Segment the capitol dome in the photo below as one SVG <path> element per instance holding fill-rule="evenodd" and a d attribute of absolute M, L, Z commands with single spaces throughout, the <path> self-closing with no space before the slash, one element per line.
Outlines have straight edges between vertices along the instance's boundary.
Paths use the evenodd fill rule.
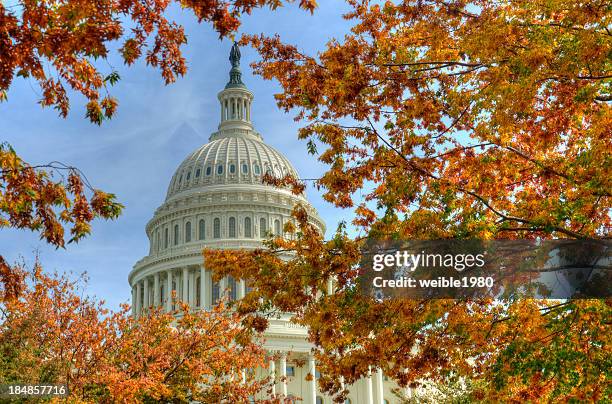
<path fill-rule="evenodd" d="M 259 134 L 245 130 L 234 129 L 230 131 L 215 132 L 210 138 L 210 142 L 197 149 L 182 162 L 173 176 L 168 189 L 166 200 L 182 197 L 191 193 L 200 192 L 211 186 L 230 185 L 236 186 L 253 185 L 262 185 L 261 177 L 265 172 L 278 177 L 289 175 L 297 178 L 298 174 L 286 157 L 272 147 L 264 143 Z"/>
<path fill-rule="evenodd" d="M 264 142 L 263 138 L 255 129 L 251 120 L 251 106 L 254 96 L 242 82 L 239 64 L 240 54 L 236 43 L 230 53 L 231 69 L 229 82 L 218 95 L 220 114 L 218 130 L 210 136 L 209 142 L 199 147 L 180 164 L 171 178 L 164 201 L 156 210 L 145 228 L 149 243 L 149 253 L 136 263 L 128 277 L 132 292 L 132 308 L 135 315 L 140 315 L 155 306 L 170 312 L 177 308 L 171 297 L 173 293 L 194 310 L 209 310 L 223 295 L 231 300 L 243 298 L 248 291 L 246 280 L 235 280 L 228 276 L 215 283 L 201 253 L 204 248 L 237 249 L 254 249 L 263 247 L 263 243 L 271 234 L 289 237 L 283 233 L 284 224 L 295 221 L 291 214 L 296 203 L 302 205 L 308 213 L 310 222 L 324 232 L 326 226 L 304 195 L 294 195 L 291 190 L 263 183 L 262 176 L 267 173 L 279 177 L 289 174 L 299 179 L 298 173 L 286 157 Z M 291 322 L 289 314 L 285 313 L 269 320 L 269 328 L 264 332 L 265 348 L 271 353 L 280 355 L 278 360 L 271 357 L 269 370 L 260 369 L 261 376 L 278 378 L 278 391 L 274 383 L 273 391 L 286 398 L 303 397 L 305 401 L 314 404 L 331 402 L 331 398 L 317 392 L 315 362 L 307 336 L 307 329 Z M 372 377 L 352 388 L 353 399 L 368 395 L 371 404 L 372 391 L 383 391 L 382 387 L 372 390 Z M 307 374 L 312 375 L 309 382 L 304 381 Z M 277 361 L 280 373 L 274 372 Z"/>
<path fill-rule="evenodd" d="M 263 137 L 255 129 L 251 120 L 251 107 L 254 97 L 241 80 L 239 48 L 234 44 L 230 57 L 232 66 L 229 81 L 217 97 L 220 104 L 219 129 L 210 135 L 209 142 L 199 147 L 180 164 L 171 178 L 164 201 L 156 210 L 145 228 L 150 243 L 148 254 L 136 263 L 127 278 L 132 287 L 134 312 L 138 313 L 152 305 L 162 305 L 169 311 L 175 307 L 169 297 L 174 290 L 179 299 L 189 303 L 192 308 L 206 309 L 215 303 L 226 290 L 232 299 L 240 299 L 246 292 L 245 282 L 226 278 L 217 283 L 212 281 L 211 272 L 206 270 L 202 252 L 203 248 L 250 249 L 261 248 L 270 235 L 282 235 L 285 224 L 294 220 L 290 213 L 296 204 L 301 204 L 307 211 L 313 224 L 324 232 L 324 223 L 304 195 L 294 195 L 289 188 L 282 188 L 263 183 L 262 178 L 267 173 L 279 177 L 290 175 L 299 178 L 298 173 L 286 157 L 263 141 Z"/>

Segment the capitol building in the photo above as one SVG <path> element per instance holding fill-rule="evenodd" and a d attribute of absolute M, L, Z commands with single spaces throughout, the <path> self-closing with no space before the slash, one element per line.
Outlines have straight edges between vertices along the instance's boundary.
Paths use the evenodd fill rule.
<path fill-rule="evenodd" d="M 285 223 L 292 220 L 291 212 L 294 205 L 300 203 L 306 208 L 313 223 L 324 233 L 326 225 L 303 195 L 295 195 L 290 190 L 263 184 L 261 178 L 267 172 L 279 177 L 288 174 L 299 177 L 291 162 L 281 153 L 265 143 L 263 137 L 254 128 L 251 107 L 254 97 L 242 81 L 240 67 L 240 51 L 235 43 L 230 52 L 231 69 L 229 82 L 219 94 L 220 112 L 218 130 L 211 134 L 209 141 L 188 155 L 176 170 L 170 181 L 165 199 L 146 226 L 146 234 L 149 240 L 149 253 L 134 265 L 128 279 L 132 293 L 132 305 L 135 315 L 150 306 L 159 306 L 168 311 L 174 310 L 171 297 L 173 290 L 179 299 L 189 303 L 192 308 L 205 310 L 213 306 L 226 290 L 230 299 L 241 299 L 247 292 L 245 281 L 228 277 L 213 283 L 211 272 L 206 269 L 202 254 L 203 248 L 236 249 L 259 249 L 270 233 L 280 235 Z M 304 403 L 315 404 L 332 403 L 332 398 L 320 392 L 314 379 L 318 376 L 316 362 L 311 352 L 312 344 L 307 341 L 307 330 L 289 321 L 290 316 L 272 318 L 264 334 L 266 350 L 271 354 L 268 368 L 255 370 L 261 375 L 271 375 L 275 380 L 273 391 L 277 398 L 300 397 Z M 396 385 L 384 377 L 381 372 L 373 368 L 368 376 L 349 386 L 348 404 L 383 404 L 400 402 L 391 391 Z M 306 380 L 309 373 L 315 376 L 312 380 Z"/>

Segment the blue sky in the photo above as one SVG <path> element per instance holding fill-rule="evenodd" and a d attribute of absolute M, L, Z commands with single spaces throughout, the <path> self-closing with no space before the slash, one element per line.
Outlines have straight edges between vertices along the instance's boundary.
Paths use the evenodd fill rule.
<path fill-rule="evenodd" d="M 75 273 L 88 272 L 90 282 L 86 292 L 105 300 L 110 308 L 116 309 L 120 303 L 128 301 L 130 293 L 127 276 L 133 264 L 147 253 L 148 242 L 144 230 L 145 225 L 164 198 L 169 181 L 176 167 L 190 152 L 206 142 L 218 124 L 219 108 L 216 96 L 228 80 L 230 40 L 220 41 L 216 33 L 206 24 L 199 25 L 188 12 L 174 10 L 173 15 L 184 27 L 189 38 L 184 50 L 188 63 L 189 72 L 175 84 L 165 87 L 158 71 L 148 67 L 141 61 L 130 68 L 124 66 L 115 53 L 108 61 L 119 73 L 122 80 L 112 89 L 120 104 L 116 116 L 99 127 L 88 122 L 84 117 L 84 99 L 76 95 L 71 98 L 71 113 L 67 119 L 61 119 L 53 109 L 42 109 L 37 103 L 41 93 L 33 81 L 16 78 L 8 93 L 9 101 L 0 104 L 0 141 L 8 141 L 29 164 L 42 164 L 56 160 L 80 168 L 95 187 L 115 194 L 125 206 L 124 214 L 116 221 L 95 221 L 92 236 L 63 250 L 52 249 L 31 232 L 0 229 L 0 253 L 10 262 L 23 259 L 31 264 L 37 251 L 46 270 L 71 271 Z M 279 33 L 283 39 L 312 54 L 333 37 L 340 38 L 347 32 L 349 24 L 340 17 L 347 8 L 344 2 L 334 0 L 323 3 L 313 16 L 292 6 L 274 11 L 260 10 L 245 18 L 240 33 Z M 265 141 L 285 154 L 303 177 L 318 177 L 325 168 L 307 154 L 305 143 L 297 139 L 298 124 L 293 121 L 293 116 L 277 109 L 272 95 L 280 91 L 277 83 L 265 81 L 251 74 L 248 64 L 257 58 L 251 49 L 242 48 L 243 80 L 255 95 L 252 116 L 256 128 L 263 136 Z M 327 223 L 329 233 L 346 214 L 323 201 L 316 189 L 310 187 L 307 191 L 309 198 Z"/>

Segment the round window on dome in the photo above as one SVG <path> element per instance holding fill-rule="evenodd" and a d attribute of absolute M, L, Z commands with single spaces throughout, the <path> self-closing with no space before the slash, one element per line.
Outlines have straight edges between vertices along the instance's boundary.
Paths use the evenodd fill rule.
<path fill-rule="evenodd" d="M 187 181 L 189 181 L 191 176 L 191 172 L 188 172 L 186 178 Z"/>
<path fill-rule="evenodd" d="M 254 172 L 256 175 L 260 175 L 261 174 L 261 170 L 260 167 L 256 162 L 254 165 Z"/>
<path fill-rule="evenodd" d="M 201 169 L 199 167 L 196 171 L 195 176 L 196 178 L 200 177 L 201 173 Z"/>
<path fill-rule="evenodd" d="M 247 174 L 248 172 L 248 165 L 245 163 L 243 163 L 242 166 L 242 172 L 243 174 Z"/>
<path fill-rule="evenodd" d="M 235 164 L 230 164 L 229 168 L 229 172 L 232 174 L 235 174 L 236 170 L 236 168 Z"/>
<path fill-rule="evenodd" d="M 221 164 L 220 163 L 217 167 L 217 174 L 219 175 L 223 174 L 223 165 Z"/>
<path fill-rule="evenodd" d="M 211 175 L 212 171 L 212 170 L 211 166 L 207 166 L 209 167 L 206 167 L 206 175 L 209 176 Z"/>

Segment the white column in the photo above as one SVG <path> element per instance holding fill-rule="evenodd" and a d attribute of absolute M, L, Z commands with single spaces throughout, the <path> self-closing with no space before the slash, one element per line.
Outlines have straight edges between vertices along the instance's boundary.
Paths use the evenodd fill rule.
<path fill-rule="evenodd" d="M 135 316 L 136 311 L 135 300 L 136 292 L 136 288 L 134 285 L 131 290 L 131 312 L 132 316 Z"/>
<path fill-rule="evenodd" d="M 242 278 L 239 282 L 238 289 L 238 299 L 241 299 L 245 297 L 246 293 L 246 281 L 243 279 Z"/>
<path fill-rule="evenodd" d="M 280 365 L 281 387 L 281 392 L 283 397 L 287 397 L 288 393 L 287 386 L 287 372 L 286 374 L 287 366 L 287 361 L 286 363 L 287 356 L 286 352 L 282 352 L 281 354 L 280 361 Z"/>
<path fill-rule="evenodd" d="M 153 306 L 156 307 L 160 306 L 160 276 L 158 271 L 154 276 L 154 299 Z"/>
<path fill-rule="evenodd" d="M 138 317 L 141 313 L 141 307 L 142 309 L 141 300 L 141 293 L 142 295 L 141 288 L 141 282 L 139 281 L 137 282 L 136 283 L 136 298 L 134 302 L 134 305 L 136 310 L 136 314 Z"/>
<path fill-rule="evenodd" d="M 220 281 L 219 283 L 220 295 L 221 298 L 224 298 L 228 296 L 228 294 L 226 290 L 227 286 L 228 286 L 227 277 L 223 277 Z"/>
<path fill-rule="evenodd" d="M 189 274 L 189 301 L 190 307 L 194 308 L 196 303 L 196 297 L 195 295 L 196 291 L 195 282 L 196 278 L 195 271 L 190 271 Z"/>
<path fill-rule="evenodd" d="M 366 380 L 367 386 L 367 392 L 366 396 L 367 404 L 373 404 L 374 400 L 373 399 L 372 378 L 371 371 L 371 367 L 369 367 L 368 370 Z"/>
<path fill-rule="evenodd" d="M 212 286 L 213 284 L 212 279 L 212 275 L 211 271 L 205 271 L 206 294 L 206 298 L 205 303 L 207 307 L 212 307 L 213 302 L 212 301 Z"/>
<path fill-rule="evenodd" d="M 344 376 L 340 376 L 340 386 L 342 391 L 346 389 L 345 388 Z"/>
<path fill-rule="evenodd" d="M 383 384 L 383 373 L 381 369 L 379 368 L 376 373 L 376 403 L 379 404 L 383 404 L 384 397 Z"/>
<path fill-rule="evenodd" d="M 276 396 L 276 378 L 275 363 L 274 359 L 270 359 L 269 363 L 269 367 L 270 375 L 272 382 L 272 396 Z"/>
<path fill-rule="evenodd" d="M 206 298 L 208 294 L 206 278 L 206 271 L 203 265 L 200 268 L 200 308 L 204 308 L 207 307 L 206 300 Z"/>
<path fill-rule="evenodd" d="M 149 283 L 147 278 L 146 278 L 143 280 L 144 284 L 144 306 L 145 310 L 148 310 L 150 305 L 149 298 Z"/>
<path fill-rule="evenodd" d="M 311 401 L 309 401 L 313 404 L 316 404 L 316 396 L 317 392 L 316 383 L 317 383 L 316 378 L 315 360 L 314 356 L 311 352 L 309 355 L 308 361 L 309 365 L 308 364 L 308 369 L 312 377 L 312 379 L 310 382 L 310 391 Z"/>
<path fill-rule="evenodd" d="M 166 296 L 167 294 L 166 305 L 166 311 L 171 313 L 172 309 L 172 287 L 173 289 L 172 282 L 172 270 L 167 270 L 167 280 L 166 278 L 167 285 L 166 289 L 167 291 Z"/>
<path fill-rule="evenodd" d="M 189 303 L 188 288 L 188 268 L 184 266 L 182 273 L 182 298 L 181 298 L 184 303 Z"/>
<path fill-rule="evenodd" d="M 412 389 L 408 386 L 407 385 L 404 389 L 404 393 L 405 397 L 409 399 L 412 398 Z"/>

